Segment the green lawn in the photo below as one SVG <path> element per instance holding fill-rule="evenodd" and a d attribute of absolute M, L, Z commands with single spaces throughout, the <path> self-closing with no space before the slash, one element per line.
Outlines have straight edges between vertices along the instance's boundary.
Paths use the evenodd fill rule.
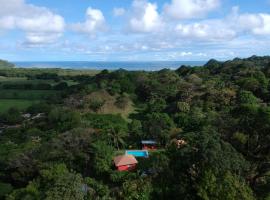
<path fill-rule="evenodd" d="M 2 113 L 8 110 L 9 108 L 14 107 L 18 108 L 20 110 L 24 110 L 28 108 L 30 106 L 34 104 L 39 102 L 40 101 L 26 100 L 22 100 L 6 99 L 0 99 L 0 113 Z"/>

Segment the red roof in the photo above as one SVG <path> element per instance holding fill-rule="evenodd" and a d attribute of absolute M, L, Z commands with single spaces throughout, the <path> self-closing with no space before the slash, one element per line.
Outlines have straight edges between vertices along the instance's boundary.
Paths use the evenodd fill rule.
<path fill-rule="evenodd" d="M 122 156 L 118 156 L 114 158 L 114 162 L 116 167 L 120 166 L 127 165 L 137 164 L 138 162 L 134 156 L 132 155 L 120 155 Z"/>

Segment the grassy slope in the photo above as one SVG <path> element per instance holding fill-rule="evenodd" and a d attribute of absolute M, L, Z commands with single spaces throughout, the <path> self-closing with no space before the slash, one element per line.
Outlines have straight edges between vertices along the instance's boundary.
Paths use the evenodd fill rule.
<path fill-rule="evenodd" d="M 111 96 L 108 92 L 104 91 L 96 91 L 98 92 L 94 92 L 86 97 L 87 102 L 88 101 L 91 101 L 91 99 L 98 99 L 102 101 L 105 101 L 105 103 L 98 112 L 98 113 L 103 114 L 121 114 L 123 118 L 128 119 L 129 114 L 133 113 L 134 109 L 132 101 L 130 99 L 127 105 L 124 109 L 119 108 L 115 105 L 116 99 L 116 97 L 115 96 Z"/>
<path fill-rule="evenodd" d="M 132 100 L 129 99 L 126 107 L 124 108 L 120 108 L 115 105 L 115 104 L 117 97 L 118 96 L 113 96 L 108 93 L 108 92 L 101 90 L 99 91 L 97 91 L 83 97 L 83 98 L 76 96 L 74 96 L 72 97 L 73 101 L 78 101 L 83 100 L 84 108 L 76 108 L 81 112 L 90 112 L 95 113 L 89 107 L 90 102 L 93 101 L 99 101 L 104 102 L 104 104 L 97 112 L 97 113 L 102 114 L 121 114 L 121 115 L 124 119 L 129 120 L 129 118 L 128 118 L 130 114 L 135 112 L 134 104 L 133 104 Z M 74 107 L 69 103 L 65 104 L 69 107 Z"/>

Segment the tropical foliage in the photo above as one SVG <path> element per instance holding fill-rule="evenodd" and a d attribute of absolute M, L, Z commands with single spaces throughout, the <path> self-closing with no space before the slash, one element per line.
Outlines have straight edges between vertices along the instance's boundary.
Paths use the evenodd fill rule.
<path fill-rule="evenodd" d="M 34 96 L 37 101 L 26 107 L 20 108 L 14 105 L 0 113 L 0 199 L 14 200 L 55 199 L 114 199 L 145 200 L 149 199 L 218 200 L 269 200 L 270 194 L 270 57 L 258 57 L 254 56 L 246 59 L 236 59 L 224 62 L 211 60 L 204 66 L 192 67 L 183 65 L 176 70 L 165 69 L 154 72 L 117 70 L 110 72 L 106 70 L 93 74 L 86 72 L 70 72 L 58 70 L 41 70 L 9 68 L 10 64 L 4 63 L 5 67 L 0 67 L 0 78 L 1 99 L 8 96 L 19 99 L 36 92 Z M 151 152 L 148 159 L 138 159 L 139 163 L 135 172 L 119 172 L 115 170 L 112 160 L 114 156 L 124 153 L 125 149 L 141 149 L 140 141 L 147 139 L 157 140 L 159 150 Z M 40 93 L 41 89 L 49 94 L 42 99 Z"/>

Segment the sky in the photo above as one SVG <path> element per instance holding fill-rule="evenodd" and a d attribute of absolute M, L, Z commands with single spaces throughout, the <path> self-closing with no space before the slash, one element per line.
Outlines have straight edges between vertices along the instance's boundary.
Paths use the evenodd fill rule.
<path fill-rule="evenodd" d="M 269 55 L 270 37 L 270 0 L 45 0 L 0 0 L 0 59 L 12 61 L 205 61 L 211 59 L 225 60 L 237 57 L 246 57 L 254 55 Z"/>

